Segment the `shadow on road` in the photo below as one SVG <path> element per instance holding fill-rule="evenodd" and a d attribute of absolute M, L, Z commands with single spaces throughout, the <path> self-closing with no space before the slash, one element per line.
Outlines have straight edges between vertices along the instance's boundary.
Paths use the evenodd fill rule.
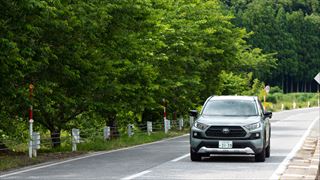
<path fill-rule="evenodd" d="M 204 157 L 202 160 L 202 162 L 213 162 L 218 163 L 216 162 L 227 163 L 225 162 L 232 163 L 246 163 L 250 162 L 253 163 L 257 163 L 259 162 L 255 162 L 255 160 L 254 156 L 212 156 L 208 157 Z M 286 156 L 271 156 L 270 158 L 266 158 L 266 161 L 263 163 L 278 163 L 282 162 L 285 157 Z"/>
<path fill-rule="evenodd" d="M 212 156 L 208 157 L 205 157 L 201 160 L 204 162 L 236 162 L 234 163 L 241 162 L 255 162 L 254 160 L 254 156 Z"/>

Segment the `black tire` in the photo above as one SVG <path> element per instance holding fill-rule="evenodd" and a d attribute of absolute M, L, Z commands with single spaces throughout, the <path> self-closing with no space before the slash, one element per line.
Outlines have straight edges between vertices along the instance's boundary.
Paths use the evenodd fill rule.
<path fill-rule="evenodd" d="M 266 149 L 266 157 L 269 158 L 270 156 L 270 148 L 271 144 L 270 139 L 271 131 L 271 127 L 269 130 L 269 136 L 268 141 L 269 139 L 268 143 L 269 143 Z"/>
<path fill-rule="evenodd" d="M 193 152 L 191 146 L 190 149 L 190 157 L 191 161 L 201 161 L 202 158 L 201 155 L 195 152 Z"/>
<path fill-rule="evenodd" d="M 255 161 L 258 162 L 264 162 L 266 157 L 266 150 L 264 147 L 263 150 L 259 153 L 255 155 Z"/>
<path fill-rule="evenodd" d="M 270 144 L 269 144 L 266 149 L 266 157 L 269 158 L 270 156 Z"/>

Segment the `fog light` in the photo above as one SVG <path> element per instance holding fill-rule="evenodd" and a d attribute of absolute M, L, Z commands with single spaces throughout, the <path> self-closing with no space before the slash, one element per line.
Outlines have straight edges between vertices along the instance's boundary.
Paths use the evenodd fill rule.
<path fill-rule="evenodd" d="M 255 133 L 255 137 L 258 138 L 260 137 L 260 133 Z"/>
<path fill-rule="evenodd" d="M 201 138 L 202 137 L 200 132 L 193 132 L 192 134 L 194 138 Z"/>
<path fill-rule="evenodd" d="M 259 132 L 255 132 L 257 133 L 252 133 L 250 137 L 250 139 L 260 139 L 261 137 L 261 133 Z"/>

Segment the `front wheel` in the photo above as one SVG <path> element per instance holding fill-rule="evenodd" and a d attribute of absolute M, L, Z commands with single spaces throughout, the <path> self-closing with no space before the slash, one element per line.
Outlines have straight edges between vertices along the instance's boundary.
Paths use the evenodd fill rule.
<path fill-rule="evenodd" d="M 269 144 L 266 149 L 266 156 L 267 158 L 270 157 L 270 144 Z"/>
<path fill-rule="evenodd" d="M 191 161 L 201 161 L 201 155 L 195 152 L 193 152 L 191 146 L 190 148 L 190 157 Z"/>
<path fill-rule="evenodd" d="M 271 143 L 270 139 L 271 127 L 269 130 L 269 140 L 268 138 L 269 142 L 268 140 L 268 145 L 266 149 L 266 157 L 269 158 L 270 156 L 270 149 Z"/>
<path fill-rule="evenodd" d="M 258 162 L 264 162 L 265 160 L 266 154 L 266 150 L 264 147 L 263 150 L 259 153 L 255 155 L 255 161 Z"/>

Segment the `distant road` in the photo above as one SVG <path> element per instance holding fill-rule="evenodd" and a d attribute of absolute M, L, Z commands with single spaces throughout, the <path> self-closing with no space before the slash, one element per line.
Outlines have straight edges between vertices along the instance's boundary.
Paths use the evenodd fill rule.
<path fill-rule="evenodd" d="M 205 159 L 201 162 L 191 162 L 189 155 L 189 137 L 185 136 L 150 144 L 127 149 L 109 152 L 104 152 L 83 157 L 72 160 L 28 168 L 2 175 L 0 175 L 0 179 L 44 179 L 48 180 L 73 179 L 173 179 L 269 179 L 277 169 L 281 162 L 285 159 L 308 129 L 311 124 L 314 124 L 314 128 L 319 127 L 319 108 L 309 108 L 311 109 L 293 110 L 274 113 L 272 120 L 271 157 L 266 159 L 263 163 L 254 162 L 254 158 L 246 156 L 218 157 L 216 156 Z"/>

